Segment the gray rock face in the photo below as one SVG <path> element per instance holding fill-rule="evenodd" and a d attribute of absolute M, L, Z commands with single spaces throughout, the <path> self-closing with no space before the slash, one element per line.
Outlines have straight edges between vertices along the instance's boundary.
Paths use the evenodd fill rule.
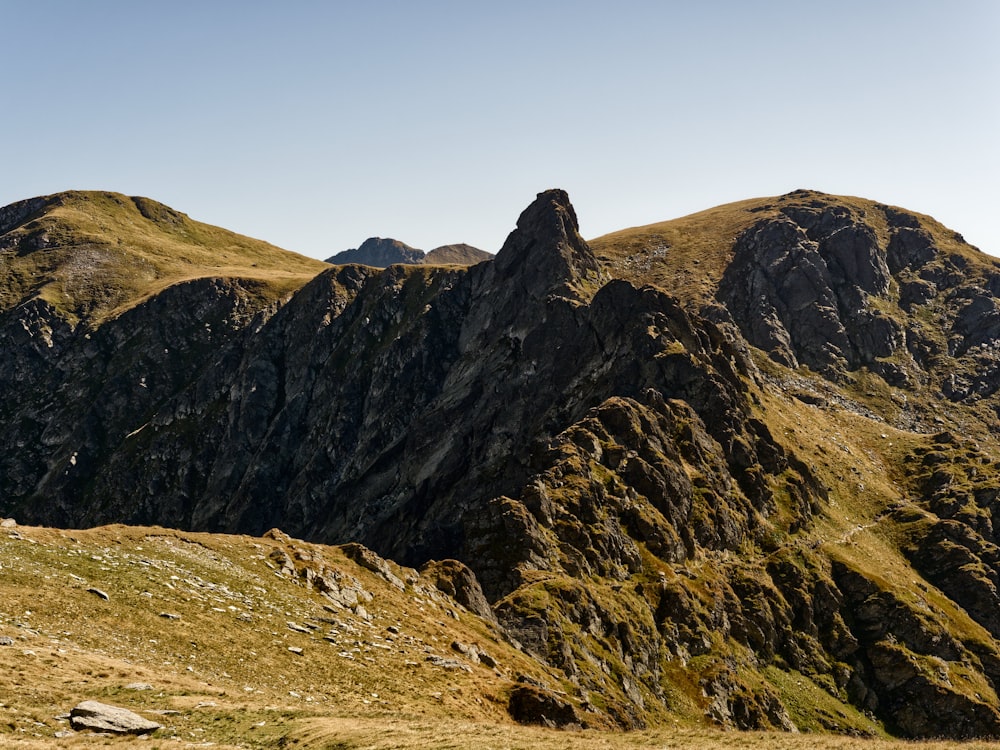
<path fill-rule="evenodd" d="M 867 299 L 886 294 L 890 275 L 885 256 L 872 229 L 843 209 L 786 208 L 782 219 L 761 221 L 737 239 L 734 258 L 720 285 L 719 296 L 752 344 L 769 352 L 774 360 L 793 368 L 800 363 L 829 374 L 841 368 L 854 368 L 890 355 L 903 345 L 902 332 L 893 320 L 880 315 Z"/>
<path fill-rule="evenodd" d="M 81 488 L 109 479 L 105 462 L 125 453 L 158 412 L 158 406 L 190 385 L 216 359 L 221 347 L 231 346 L 261 307 L 252 282 L 202 279 L 173 286 L 93 332 L 73 326 L 43 301 L 36 299 L 0 315 L 0 349 L 11 354 L 0 368 L 0 384 L 6 393 L 18 395 L 5 401 L 1 409 L 8 428 L 0 435 L 3 493 L 14 508 L 20 502 L 32 505 L 32 498 L 45 497 L 46 522 L 60 526 L 78 522 L 82 510 L 74 499 Z M 142 508 L 135 508 L 135 516 L 144 515 Z"/>
<path fill-rule="evenodd" d="M 71 726 L 78 731 L 87 730 L 120 734 L 142 735 L 151 733 L 161 728 L 160 724 L 148 720 L 129 710 L 95 701 L 83 701 L 71 710 Z"/>
<path fill-rule="evenodd" d="M 1000 274 L 994 263 L 971 264 L 967 255 L 942 247 L 916 216 L 887 206 L 878 206 L 886 221 L 880 235 L 878 218 L 836 203 L 815 200 L 782 207 L 779 214 L 760 220 L 735 239 L 733 257 L 718 286 L 717 297 L 748 341 L 788 368 L 804 365 L 840 383 L 848 372 L 866 369 L 881 376 L 892 387 L 933 384 L 952 401 L 973 401 L 1000 390 Z M 949 240 L 962 243 L 956 235 Z"/>

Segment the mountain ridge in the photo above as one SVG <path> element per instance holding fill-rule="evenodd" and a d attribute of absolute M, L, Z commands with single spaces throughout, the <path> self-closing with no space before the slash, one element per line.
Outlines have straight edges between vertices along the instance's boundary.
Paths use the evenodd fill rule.
<path fill-rule="evenodd" d="M 585 242 L 565 191 L 539 193 L 492 262 L 470 266 L 328 267 L 281 301 L 244 309 L 245 283 L 215 279 L 176 285 L 81 336 L 48 307 L 29 320 L 15 308 L 0 316 L 0 338 L 18 355 L 1 369 L 4 420 L 15 427 L 1 447 L 5 515 L 57 525 L 166 524 L 199 530 L 260 533 L 274 526 L 312 541 L 360 542 L 381 555 L 418 568 L 430 560 L 462 560 L 507 639 L 564 679 L 563 690 L 608 722 L 630 728 L 664 723 L 674 712 L 740 728 L 816 729 L 922 737 L 1000 737 L 999 557 L 992 522 L 1000 486 L 997 412 L 1000 266 L 930 219 L 878 203 L 805 191 L 735 204 Z M 24 331 L 55 332 L 44 345 Z"/>
<path fill-rule="evenodd" d="M 326 266 L 320 262 L 276 247 L 272 245 L 189 219 L 186 215 L 150 199 L 96 191 L 69 191 L 21 201 L 0 210 L 0 251 L 4 259 L 4 273 L 0 290 L 0 309 L 6 310 L 34 299 L 55 307 L 71 323 L 90 318 L 97 322 L 121 312 L 179 282 L 213 276 L 255 280 L 275 299 L 289 292 Z"/>
<path fill-rule="evenodd" d="M 340 265 L 354 263 L 382 268 L 395 264 L 464 265 L 472 265 L 493 258 L 491 254 L 469 245 L 462 243 L 444 245 L 427 252 L 412 247 L 400 241 L 389 238 L 373 237 L 368 239 L 357 248 L 340 252 L 326 259 L 327 264 Z"/>

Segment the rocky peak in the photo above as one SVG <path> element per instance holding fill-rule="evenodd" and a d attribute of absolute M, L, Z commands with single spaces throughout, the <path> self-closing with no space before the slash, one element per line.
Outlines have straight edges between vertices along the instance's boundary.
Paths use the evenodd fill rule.
<path fill-rule="evenodd" d="M 440 246 L 426 253 L 422 250 L 410 246 L 398 240 L 387 238 L 372 237 L 366 240 L 360 247 L 338 253 L 325 261 L 335 265 L 358 264 L 381 268 L 397 264 L 412 265 L 473 265 L 493 258 L 491 254 L 467 244 L 461 243 Z"/>
<path fill-rule="evenodd" d="M 359 247 L 338 253 L 327 260 L 328 263 L 339 265 L 355 263 L 377 267 L 386 267 L 396 264 L 418 264 L 424 261 L 424 252 L 395 239 L 376 237 L 371 237 L 364 241 Z"/>
<path fill-rule="evenodd" d="M 500 278 L 520 277 L 524 282 L 525 290 L 531 297 L 538 299 L 551 295 L 580 298 L 583 284 L 602 280 L 602 273 L 593 252 L 580 235 L 577 216 L 566 192 L 560 189 L 552 189 L 538 194 L 535 201 L 524 210 L 517 221 L 517 227 L 507 238 L 494 263 L 496 271 Z"/>
<path fill-rule="evenodd" d="M 453 264 L 458 265 L 474 265 L 480 262 L 492 259 L 492 254 L 464 243 L 456 243 L 437 247 L 428 252 L 424 258 L 423 263 L 433 265 Z"/>

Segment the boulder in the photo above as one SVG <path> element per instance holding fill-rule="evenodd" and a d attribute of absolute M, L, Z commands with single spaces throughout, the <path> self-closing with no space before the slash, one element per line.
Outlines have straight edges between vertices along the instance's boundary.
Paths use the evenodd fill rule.
<path fill-rule="evenodd" d="M 139 715 L 127 709 L 89 700 L 82 702 L 72 709 L 70 722 L 73 728 L 78 731 L 87 730 L 120 734 L 142 735 L 151 733 L 161 728 L 160 724 L 146 719 Z"/>
<path fill-rule="evenodd" d="M 537 724 L 550 727 L 569 728 L 581 728 L 581 723 L 574 707 L 568 702 L 548 690 L 529 684 L 519 684 L 511 690 L 508 706 L 509 714 L 516 721 L 523 724 Z"/>
<path fill-rule="evenodd" d="M 421 570 L 421 574 L 429 579 L 437 589 L 451 597 L 470 611 L 492 622 L 496 622 L 496 617 L 473 571 L 467 565 L 455 560 L 445 560 L 441 561 L 430 561 Z"/>

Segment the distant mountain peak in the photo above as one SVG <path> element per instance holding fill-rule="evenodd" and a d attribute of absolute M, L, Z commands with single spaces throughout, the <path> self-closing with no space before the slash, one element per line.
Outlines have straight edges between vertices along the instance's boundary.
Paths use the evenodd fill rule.
<path fill-rule="evenodd" d="M 435 265 L 472 265 L 491 258 L 491 254 L 469 245 L 462 243 L 441 246 L 427 253 L 393 238 L 370 237 L 358 247 L 338 253 L 325 261 L 334 265 L 358 264 L 381 268 L 397 264 L 414 265 L 420 264 Z"/>

